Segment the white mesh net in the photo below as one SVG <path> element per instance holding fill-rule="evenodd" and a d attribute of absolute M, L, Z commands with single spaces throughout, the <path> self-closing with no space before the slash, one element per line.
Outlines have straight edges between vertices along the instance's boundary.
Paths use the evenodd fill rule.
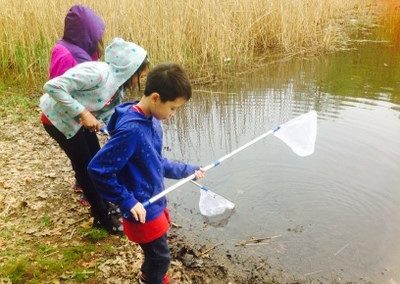
<path fill-rule="evenodd" d="M 200 190 L 201 194 L 199 202 L 199 207 L 200 211 L 203 216 L 212 217 L 223 214 L 228 210 L 232 210 L 235 206 L 233 203 L 221 196 L 209 190 Z"/>
<path fill-rule="evenodd" d="M 309 112 L 289 121 L 289 122 L 282 124 L 273 134 L 287 144 L 293 151 L 293 152 L 302 157 L 310 155 L 314 152 L 314 149 L 317 131 L 317 114 L 314 110 Z"/>

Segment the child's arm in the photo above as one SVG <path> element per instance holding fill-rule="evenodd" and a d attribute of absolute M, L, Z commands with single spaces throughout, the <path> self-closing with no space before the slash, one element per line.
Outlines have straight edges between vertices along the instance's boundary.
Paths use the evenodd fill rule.
<path fill-rule="evenodd" d="M 178 179 L 185 178 L 194 173 L 196 176 L 196 178 L 200 178 L 204 177 L 204 171 L 198 166 L 179 162 L 170 160 L 166 159 L 168 158 L 163 158 L 164 172 L 164 176 L 167 178 Z"/>
<path fill-rule="evenodd" d="M 96 131 L 94 132 L 100 131 L 101 126 L 101 122 L 92 114 L 89 111 L 85 110 L 80 114 L 80 124 L 91 131 Z"/>
<path fill-rule="evenodd" d="M 95 69 L 89 66 L 83 65 L 77 65 L 77 66 L 69 70 L 61 76 L 54 78 L 46 83 L 43 88 L 44 92 L 48 94 L 52 98 L 56 101 L 64 106 L 68 111 L 74 117 L 79 115 L 85 111 L 85 107 L 76 99 L 71 96 L 71 93 L 78 91 L 82 91 L 89 90 L 93 88 L 100 83 L 101 77 Z"/>
<path fill-rule="evenodd" d="M 131 210 L 136 206 L 138 202 L 135 198 L 132 193 L 128 191 L 126 187 L 118 182 L 117 175 L 124 167 L 135 151 L 137 135 L 134 131 L 119 131 L 113 135 L 110 139 L 100 150 L 91 161 L 88 166 L 88 171 L 97 190 L 99 191 L 103 198 L 118 205 L 125 212 L 131 211 L 134 216 L 136 215 Z M 141 214 L 140 211 L 135 213 Z"/>

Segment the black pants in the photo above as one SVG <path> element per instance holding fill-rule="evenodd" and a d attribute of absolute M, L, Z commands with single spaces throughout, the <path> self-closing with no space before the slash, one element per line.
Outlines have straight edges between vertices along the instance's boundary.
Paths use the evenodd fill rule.
<path fill-rule="evenodd" d="M 89 163 L 94 156 L 100 149 L 100 145 L 96 134 L 82 127 L 75 136 L 69 139 L 66 138 L 65 135 L 52 125 L 43 124 L 46 131 L 59 145 L 69 158 L 75 172 L 75 176 L 78 183 L 81 187 L 91 207 L 92 215 L 95 216 L 106 214 L 107 210 L 106 204 L 96 190 L 87 171 L 87 167 Z"/>
<path fill-rule="evenodd" d="M 145 284 L 163 284 L 163 279 L 168 270 L 170 262 L 170 252 L 167 241 L 167 234 L 164 234 L 163 236 L 149 243 L 144 244 L 140 244 L 141 247 L 144 253 L 144 261 L 142 265 L 141 270 L 145 276 Z"/>

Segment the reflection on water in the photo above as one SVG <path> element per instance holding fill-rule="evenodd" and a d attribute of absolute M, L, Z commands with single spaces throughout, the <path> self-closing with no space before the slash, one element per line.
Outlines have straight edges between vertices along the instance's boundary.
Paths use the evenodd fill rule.
<path fill-rule="evenodd" d="M 300 60 L 273 65 L 255 74 L 250 74 L 214 89 L 220 93 L 211 94 L 208 90 L 201 88 L 173 121 L 165 124 L 164 144 L 173 150 L 164 154 L 171 158 L 206 165 L 278 125 L 312 109 L 319 113 L 318 132 L 315 153 L 307 158 L 297 157 L 281 140 L 270 136 L 209 171 L 202 182 L 237 205 L 235 212 L 224 227 L 205 226 L 197 207 L 199 191 L 189 183 L 170 195 L 170 200 L 177 205 L 173 215 L 181 224 L 190 224 L 191 234 L 196 233 L 200 238 L 224 243 L 226 249 L 245 255 L 255 255 L 299 278 L 316 279 L 329 283 L 334 279 L 344 281 L 387 283 L 391 279 L 400 282 L 400 185 L 400 56 L 392 48 L 381 45 L 370 45 L 354 50 L 316 59 Z M 282 235 L 267 245 L 236 249 L 235 244 L 242 240 L 273 235 Z"/>

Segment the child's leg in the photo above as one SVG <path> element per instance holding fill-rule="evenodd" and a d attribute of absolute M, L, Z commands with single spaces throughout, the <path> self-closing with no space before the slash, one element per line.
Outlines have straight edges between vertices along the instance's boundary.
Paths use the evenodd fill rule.
<path fill-rule="evenodd" d="M 144 254 L 144 261 L 141 269 L 145 276 L 145 284 L 160 284 L 164 283 L 164 278 L 168 270 L 170 262 L 170 252 L 167 241 L 167 234 L 164 234 L 163 236 L 149 243 L 143 244 L 139 244 L 143 250 Z"/>
<path fill-rule="evenodd" d="M 100 146 L 96 134 L 88 131 L 82 127 L 75 136 L 68 140 L 57 128 L 52 125 L 44 125 L 45 129 L 48 133 L 59 145 L 64 151 L 73 164 L 74 165 L 77 179 L 83 190 L 84 194 L 88 201 L 91 207 L 91 212 L 95 220 L 94 224 L 105 229 L 111 233 L 120 233 L 118 220 L 114 220 L 113 217 L 108 214 L 108 209 L 107 205 L 94 186 L 87 171 L 87 167 L 94 154 L 99 150 Z"/>
<path fill-rule="evenodd" d="M 99 194 L 95 189 L 91 181 L 87 171 L 87 167 L 92 157 L 92 151 L 88 144 L 86 130 L 81 128 L 75 136 L 69 139 L 66 138 L 58 129 L 51 125 L 44 125 L 45 129 L 49 134 L 56 141 L 66 154 L 74 166 L 78 183 L 82 186 L 83 191 L 89 202 L 93 211 L 96 212 L 106 212 L 106 206 L 103 200 Z"/>
<path fill-rule="evenodd" d="M 119 229 L 120 223 L 108 214 L 108 207 L 94 186 L 87 171 L 87 167 L 94 154 L 99 150 L 100 146 L 96 134 L 92 133 L 82 127 L 75 136 L 68 140 L 57 128 L 52 125 L 44 125 L 44 128 L 48 133 L 59 145 L 64 151 L 73 164 L 74 165 L 77 179 L 83 190 L 84 194 L 88 201 L 91 207 L 91 212 L 94 219 L 94 225 L 105 229 L 111 233 L 122 233 Z"/>

